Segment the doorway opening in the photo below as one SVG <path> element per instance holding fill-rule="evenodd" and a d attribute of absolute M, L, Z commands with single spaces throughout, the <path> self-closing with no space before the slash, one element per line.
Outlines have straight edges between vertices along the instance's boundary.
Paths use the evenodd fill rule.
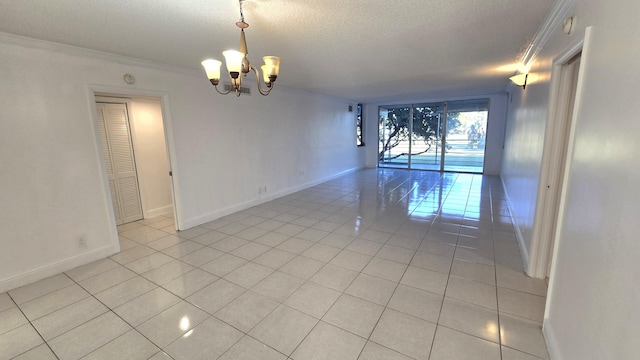
<path fill-rule="evenodd" d="M 139 220 L 160 217 L 175 218 L 174 195 L 161 101 L 159 97 L 117 95 L 105 93 L 95 93 L 98 126 L 116 225 L 120 225 Z"/>

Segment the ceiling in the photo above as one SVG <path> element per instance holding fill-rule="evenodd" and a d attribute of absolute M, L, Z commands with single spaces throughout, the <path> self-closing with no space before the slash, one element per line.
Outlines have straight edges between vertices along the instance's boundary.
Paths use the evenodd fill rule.
<path fill-rule="evenodd" d="M 243 4 L 245 19 L 250 25 L 246 32 L 250 60 L 259 67 L 263 55 L 276 55 L 282 57 L 281 72 L 276 84 L 362 102 L 393 101 L 404 98 L 418 98 L 495 93 L 503 91 L 510 76 L 515 73 L 515 63 L 526 49 L 555 0 L 245 0 Z M 211 56 L 223 61 L 221 51 L 239 47 L 239 29 L 234 25 L 239 18 L 238 0 L 119 0 L 97 1 L 75 0 L 0 0 L 0 31 L 179 66 L 200 69 L 200 61 Z"/>

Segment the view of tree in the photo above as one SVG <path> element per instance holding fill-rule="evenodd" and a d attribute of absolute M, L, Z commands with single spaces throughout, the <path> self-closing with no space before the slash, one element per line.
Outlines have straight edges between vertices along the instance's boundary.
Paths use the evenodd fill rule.
<path fill-rule="evenodd" d="M 441 115 L 441 110 L 437 107 L 414 107 L 413 112 L 413 121 L 412 132 L 409 131 L 410 113 L 410 107 L 388 109 L 387 117 L 381 116 L 379 120 L 380 137 L 381 145 L 379 155 L 379 160 L 387 160 L 395 159 L 402 156 L 412 155 L 413 156 L 423 154 L 430 150 L 436 143 L 438 136 L 442 132 Z M 461 124 L 458 118 L 458 113 L 449 113 L 447 121 L 447 131 L 450 132 L 458 128 Z M 390 150 L 407 141 L 411 141 L 412 145 L 412 150 L 411 154 L 405 152 L 397 153 L 392 155 L 388 154 Z"/>

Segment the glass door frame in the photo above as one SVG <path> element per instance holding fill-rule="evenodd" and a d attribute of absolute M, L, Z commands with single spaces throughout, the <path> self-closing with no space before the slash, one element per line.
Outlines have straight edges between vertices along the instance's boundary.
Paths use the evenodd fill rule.
<path fill-rule="evenodd" d="M 444 101 L 443 104 L 443 115 L 441 120 L 442 122 L 442 127 L 440 139 L 440 145 L 441 154 L 440 163 L 440 167 L 439 171 L 442 172 L 444 171 L 445 159 L 446 146 L 447 136 L 447 124 L 448 106 L 448 102 Z"/>
<path fill-rule="evenodd" d="M 438 169 L 433 171 L 446 172 L 450 171 L 457 172 L 466 172 L 463 170 L 445 170 L 446 164 L 447 141 L 449 104 L 451 102 L 466 101 L 468 100 L 451 100 L 449 101 L 388 105 L 378 105 L 378 116 L 380 120 L 381 110 L 409 108 L 409 120 L 407 125 L 408 131 L 408 150 L 406 166 L 381 165 L 381 160 L 379 155 L 377 161 L 377 167 L 390 168 L 397 168 L 413 170 L 431 170 L 429 169 L 413 168 L 413 156 L 412 152 L 413 148 L 414 110 L 417 107 L 437 106 L 442 106 L 441 115 L 438 121 L 442 123 L 441 128 L 438 124 L 436 131 L 436 141 L 440 145 L 435 147 L 437 153 L 438 147 L 440 151 L 439 163 Z M 380 154 L 380 146 L 381 142 L 380 136 L 386 133 L 386 126 L 383 126 L 383 132 L 378 131 L 379 136 L 377 153 Z M 488 129 L 489 112 L 490 104 L 490 99 L 486 98 L 487 108 L 487 115 L 485 125 Z M 480 172 L 468 171 L 470 173 L 484 173 L 484 157 L 486 154 L 486 142 L 483 151 L 483 160 L 482 167 Z M 470 101 L 475 100 L 485 100 L 483 97 L 476 99 L 470 99 Z M 438 139 L 438 132 L 440 132 L 440 138 Z M 387 117 L 384 121 L 388 121 L 388 114 Z"/>

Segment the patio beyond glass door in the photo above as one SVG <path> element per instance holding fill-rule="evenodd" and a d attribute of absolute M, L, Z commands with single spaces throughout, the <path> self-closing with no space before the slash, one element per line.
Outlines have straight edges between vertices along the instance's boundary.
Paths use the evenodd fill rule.
<path fill-rule="evenodd" d="M 457 101 L 405 105 L 379 106 L 379 142 L 378 167 L 404 168 L 426 170 L 483 173 L 485 140 L 488 114 L 488 99 Z"/>
<path fill-rule="evenodd" d="M 411 128 L 411 138 L 412 150 L 410 158 L 411 160 L 411 168 L 425 170 L 433 170 L 437 171 L 441 170 L 442 160 L 442 142 L 444 130 L 444 110 L 445 106 L 443 102 L 433 104 L 421 104 L 413 106 L 413 120 Z"/>
<path fill-rule="evenodd" d="M 394 107 L 380 107 L 379 112 L 379 146 L 378 161 L 380 167 L 409 168 L 409 155 L 411 151 L 411 143 L 409 140 L 409 133 L 411 106 L 406 106 Z"/>
<path fill-rule="evenodd" d="M 443 169 L 445 171 L 482 173 L 484 164 L 485 146 L 489 103 L 487 99 L 479 99 L 475 100 L 453 101 L 447 102 L 447 115 L 446 150 Z"/>

